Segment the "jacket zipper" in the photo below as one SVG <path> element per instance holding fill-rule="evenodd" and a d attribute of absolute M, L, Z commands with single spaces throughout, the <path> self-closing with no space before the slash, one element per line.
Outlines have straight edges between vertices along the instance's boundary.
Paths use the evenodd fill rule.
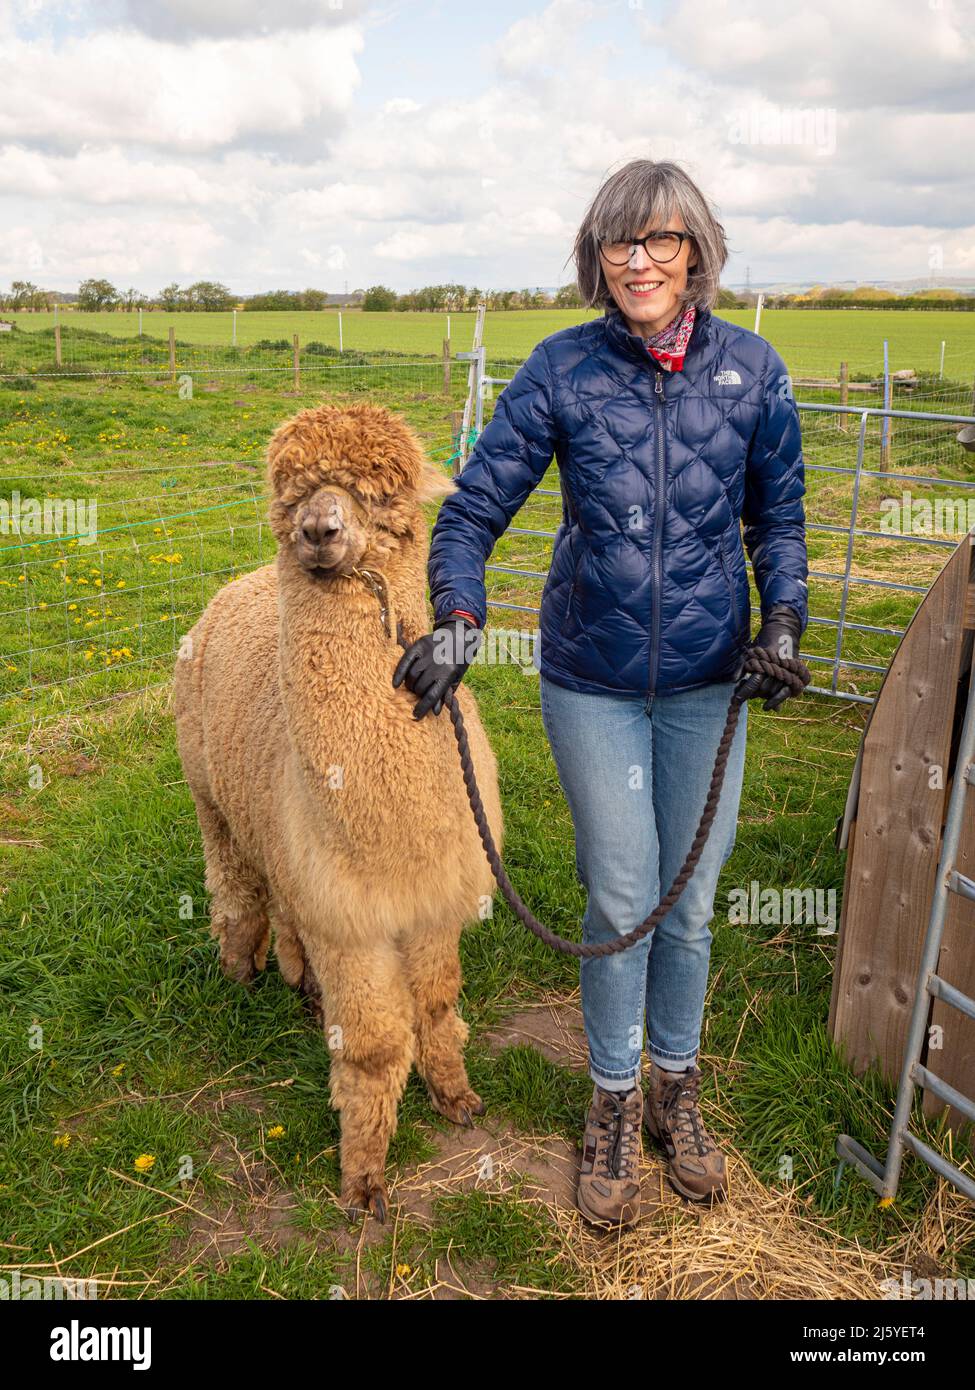
<path fill-rule="evenodd" d="M 666 504 L 664 410 L 663 370 L 655 367 L 656 376 L 654 401 L 656 422 L 655 440 L 656 454 L 656 490 L 654 516 L 653 561 L 654 591 L 652 595 L 653 600 L 649 684 L 648 696 L 652 697 L 655 691 L 658 672 L 661 619 L 663 518 Z"/>

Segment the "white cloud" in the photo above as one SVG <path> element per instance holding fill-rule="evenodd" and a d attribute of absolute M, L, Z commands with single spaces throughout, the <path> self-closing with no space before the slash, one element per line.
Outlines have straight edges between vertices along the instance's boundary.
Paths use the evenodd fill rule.
<path fill-rule="evenodd" d="M 28 256 L 47 267 L 36 281 L 73 289 L 84 269 L 154 290 L 176 276 L 218 276 L 243 293 L 273 284 L 389 282 L 401 290 L 436 278 L 491 285 L 554 284 L 572 275 L 565 263 L 581 215 L 605 174 L 631 157 L 679 159 L 715 205 L 734 249 L 728 279 L 802 278 L 923 275 L 931 243 L 943 247 L 946 269 L 971 274 L 975 230 L 966 153 L 975 145 L 971 87 L 975 0 L 946 0 L 941 9 L 821 0 L 792 11 L 768 0 L 672 0 L 660 14 L 600 0 L 525 0 L 523 16 L 503 32 L 487 10 L 469 30 L 425 0 L 387 0 L 380 20 L 363 5 L 326 14 L 323 0 L 287 0 L 273 11 L 254 2 L 133 4 L 65 0 L 32 8 L 34 28 L 9 19 L 0 61 L 0 194 L 7 237 L 2 262 L 22 274 Z M 830 145 L 736 136 L 734 118 L 754 112 L 774 126 L 805 105 L 834 118 Z M 427 81 L 432 56 L 453 80 Z"/>
<path fill-rule="evenodd" d="M 125 141 L 201 152 L 248 139 L 288 135 L 315 127 L 325 136 L 337 130 L 349 111 L 360 79 L 356 59 L 363 47 L 362 35 L 352 28 L 281 34 L 259 39 L 200 40 L 184 46 L 155 41 L 135 33 L 98 33 L 56 45 L 51 41 L 8 40 L 0 56 L 0 134 L 6 140 L 71 150 L 90 142 Z"/>

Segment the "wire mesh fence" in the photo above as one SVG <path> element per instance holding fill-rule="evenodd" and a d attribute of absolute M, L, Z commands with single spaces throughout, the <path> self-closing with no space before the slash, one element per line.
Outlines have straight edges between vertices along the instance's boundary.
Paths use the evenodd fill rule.
<path fill-rule="evenodd" d="M 36 721 L 71 713 L 168 681 L 180 640 L 218 588 L 273 558 L 275 544 L 268 530 L 261 458 L 255 453 L 234 462 L 129 462 L 122 453 L 113 467 L 58 467 L 56 486 L 49 473 L 10 460 L 0 481 L 0 518 L 25 500 L 40 506 L 40 519 L 0 533 L 0 728 L 21 732 Z M 807 520 L 810 566 L 810 620 L 802 651 L 814 670 L 814 689 L 856 700 L 871 700 L 908 620 L 960 536 L 975 522 L 975 457 L 958 445 L 958 430 L 975 419 L 964 383 L 916 375 L 890 384 L 850 363 L 846 407 L 840 406 L 840 377 L 796 377 L 807 471 Z M 308 351 L 299 366 L 325 398 L 348 399 L 357 393 L 404 411 L 434 408 L 440 422 L 429 441 L 430 454 L 450 473 L 459 452 L 459 420 L 470 364 L 454 360 L 446 395 L 443 360 L 341 361 Z M 555 466 L 499 542 L 488 566 L 489 608 L 518 615 L 533 628 L 556 531 L 563 516 Z M 520 360 L 483 354 L 474 374 L 483 420 Z M 282 375 L 275 395 L 293 394 L 294 344 L 259 348 L 256 369 Z M 228 365 L 227 349 L 206 346 L 176 363 L 198 385 Z M 143 342 L 133 347 L 134 375 L 170 381 L 170 355 L 145 363 Z M 106 375 L 103 364 L 90 359 L 82 374 Z M 88 528 L 84 505 L 97 504 L 97 524 Z M 45 527 L 44 503 L 62 510 Z"/>

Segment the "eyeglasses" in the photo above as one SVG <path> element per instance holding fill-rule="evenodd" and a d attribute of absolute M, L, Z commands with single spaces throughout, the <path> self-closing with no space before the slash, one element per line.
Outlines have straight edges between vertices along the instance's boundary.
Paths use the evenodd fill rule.
<path fill-rule="evenodd" d="M 692 234 L 685 231 L 659 230 L 648 233 L 645 237 L 619 242 L 600 242 L 600 249 L 608 262 L 615 265 L 625 265 L 632 259 L 637 246 L 642 246 L 651 260 L 662 265 L 676 258 L 685 240 L 690 240 Z"/>

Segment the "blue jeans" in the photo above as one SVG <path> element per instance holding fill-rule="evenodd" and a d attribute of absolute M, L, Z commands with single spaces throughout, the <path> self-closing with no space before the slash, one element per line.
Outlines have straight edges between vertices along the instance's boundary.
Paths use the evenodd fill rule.
<path fill-rule="evenodd" d="M 642 924 L 669 888 L 688 854 L 703 808 L 734 682 L 720 682 L 679 694 L 624 697 L 575 692 L 541 677 L 539 681 L 542 719 L 574 824 L 576 870 L 589 895 L 583 922 L 583 941 L 599 943 Z M 667 1070 L 681 1071 L 696 1061 L 708 978 L 714 897 L 719 873 L 734 846 L 745 758 L 747 706 L 743 705 L 731 749 L 718 809 L 700 860 L 679 901 L 646 939 L 622 953 L 582 961 L 580 974 L 582 1007 L 592 1077 L 603 1089 L 625 1091 L 639 1081 L 645 1024 L 651 1059 Z"/>

